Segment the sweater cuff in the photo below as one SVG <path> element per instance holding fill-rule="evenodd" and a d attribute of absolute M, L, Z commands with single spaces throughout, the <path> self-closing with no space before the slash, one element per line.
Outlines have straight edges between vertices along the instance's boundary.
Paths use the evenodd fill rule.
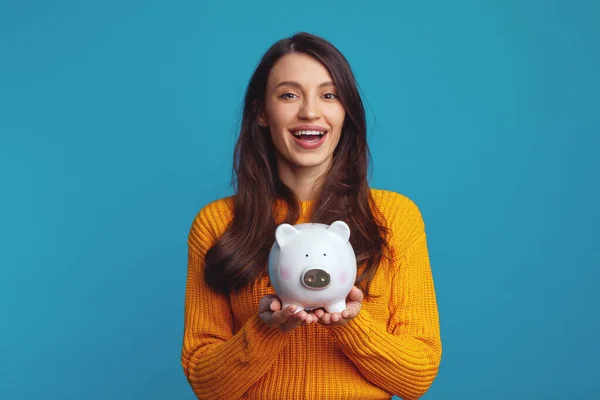
<path fill-rule="evenodd" d="M 247 321 L 244 328 L 245 332 L 245 337 L 244 339 L 249 347 L 259 351 L 250 351 L 247 353 L 256 356 L 256 358 L 261 359 L 266 355 L 271 355 L 279 351 L 285 345 L 286 341 L 287 333 L 275 328 L 273 328 L 263 322 L 258 315 L 256 315 Z"/>
<path fill-rule="evenodd" d="M 363 308 L 358 315 L 344 325 L 324 325 L 329 332 L 336 340 L 345 345 L 352 348 L 363 348 L 369 341 L 371 335 L 376 328 L 371 315 Z"/>

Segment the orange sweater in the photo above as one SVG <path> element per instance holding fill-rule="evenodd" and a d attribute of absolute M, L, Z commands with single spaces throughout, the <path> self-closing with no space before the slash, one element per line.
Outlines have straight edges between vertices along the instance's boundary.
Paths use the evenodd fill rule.
<path fill-rule="evenodd" d="M 187 379 L 199 399 L 275 399 L 279 400 L 314 399 L 389 399 L 393 394 L 408 399 L 416 399 L 426 392 L 437 374 L 442 352 L 437 305 L 429 260 L 423 219 L 416 205 L 408 198 L 395 192 L 371 189 L 375 203 L 385 218 L 391 233 L 387 239 L 391 249 L 390 263 L 384 257 L 370 288 L 377 298 L 365 299 L 359 315 L 344 326 L 310 324 L 285 333 L 267 326 L 257 316 L 259 300 L 273 291 L 268 285 L 268 277 L 258 280 L 237 294 L 221 295 L 209 288 L 203 278 L 204 254 L 223 233 L 232 217 L 232 198 L 224 198 L 206 205 L 195 218 L 188 237 L 189 254 L 185 304 L 184 336 L 181 362 Z M 302 214 L 298 223 L 305 222 L 312 202 L 302 202 Z"/>

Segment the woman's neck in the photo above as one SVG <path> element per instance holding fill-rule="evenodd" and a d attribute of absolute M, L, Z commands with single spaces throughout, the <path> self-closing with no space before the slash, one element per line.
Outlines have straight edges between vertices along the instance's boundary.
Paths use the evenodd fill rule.
<path fill-rule="evenodd" d="M 303 167 L 291 166 L 287 163 L 283 162 L 278 162 L 278 171 L 279 179 L 296 194 L 301 201 L 314 201 L 318 196 L 323 183 L 323 179 L 327 171 L 324 167 L 328 167 L 325 164 L 312 167 Z"/>

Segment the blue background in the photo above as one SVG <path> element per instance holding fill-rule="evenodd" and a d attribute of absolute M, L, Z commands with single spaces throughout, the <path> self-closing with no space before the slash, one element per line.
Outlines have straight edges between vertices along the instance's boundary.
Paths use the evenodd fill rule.
<path fill-rule="evenodd" d="M 600 399 L 599 303 L 600 145 L 600 6 L 595 1 L 476 1 L 262 2 L 134 1 L 2 1 L 0 8 L 0 399 L 193 399 L 180 365 L 188 229 L 197 211 L 209 201 L 228 194 L 232 152 L 246 83 L 263 52 L 275 41 L 302 29 L 326 37 L 346 55 L 355 70 L 367 107 L 373 156 L 372 186 L 399 191 L 416 201 L 426 221 L 439 305 L 444 353 L 439 374 L 426 399 Z"/>

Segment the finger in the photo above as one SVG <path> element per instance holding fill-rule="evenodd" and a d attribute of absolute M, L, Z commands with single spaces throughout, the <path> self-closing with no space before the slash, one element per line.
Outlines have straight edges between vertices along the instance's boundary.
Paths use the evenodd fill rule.
<path fill-rule="evenodd" d="M 358 287 L 354 286 L 353 287 L 348 296 L 349 299 L 353 301 L 355 301 L 362 302 L 363 298 L 363 294 L 361 290 Z"/>
<path fill-rule="evenodd" d="M 261 299 L 259 303 L 259 313 L 262 313 L 270 310 L 270 305 L 272 301 L 273 298 L 277 297 L 273 295 L 267 295 L 262 298 Z"/>
<path fill-rule="evenodd" d="M 287 332 L 300 326 L 301 325 L 303 325 L 307 316 L 306 312 L 301 311 L 291 317 L 283 324 L 282 329 L 282 330 Z M 298 314 L 305 314 L 299 317 L 298 318 Z"/>
<path fill-rule="evenodd" d="M 331 321 L 335 323 L 335 322 L 339 322 L 342 318 L 340 313 L 336 312 L 331 314 Z"/>
<path fill-rule="evenodd" d="M 326 312 L 322 309 L 318 309 L 314 311 L 314 314 L 317 318 L 321 318 L 325 313 Z"/>
<path fill-rule="evenodd" d="M 351 319 L 357 316 L 360 310 L 360 303 L 357 303 L 357 305 L 351 304 L 349 304 L 347 309 L 342 312 L 341 314 L 344 319 Z"/>
<path fill-rule="evenodd" d="M 322 323 L 329 324 L 331 321 L 331 314 L 329 313 L 324 313 L 320 319 Z"/>
<path fill-rule="evenodd" d="M 289 319 L 294 319 L 301 322 L 307 319 L 308 315 L 309 314 L 305 311 L 300 311 L 296 313 L 292 315 L 293 316 Z"/>
<path fill-rule="evenodd" d="M 319 318 L 313 313 L 310 315 L 311 319 L 310 323 L 314 323 L 318 322 Z"/>
<path fill-rule="evenodd" d="M 280 324 L 282 325 L 286 323 L 295 313 L 297 306 L 295 305 L 290 305 L 284 309 L 276 312 L 274 312 L 273 316 L 275 320 L 276 321 Z"/>
<path fill-rule="evenodd" d="M 270 310 L 274 312 L 277 311 L 281 310 L 281 305 L 282 307 L 280 300 L 275 296 L 273 296 L 271 300 L 269 308 L 270 308 Z"/>

